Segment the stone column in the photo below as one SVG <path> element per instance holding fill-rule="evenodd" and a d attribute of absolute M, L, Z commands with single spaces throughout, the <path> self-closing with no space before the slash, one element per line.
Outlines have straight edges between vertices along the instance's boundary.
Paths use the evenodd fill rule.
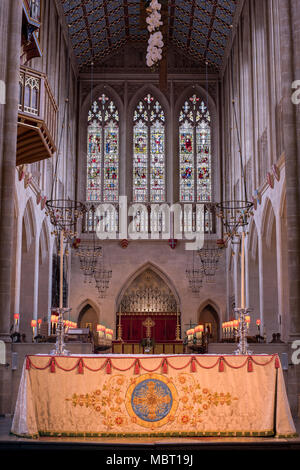
<path fill-rule="evenodd" d="M 288 247 L 287 264 L 289 292 L 288 297 L 289 327 L 289 341 L 292 345 L 293 341 L 300 338 L 300 188 L 299 184 L 300 164 L 300 146 L 297 140 L 300 123 L 299 105 L 294 104 L 291 99 L 293 90 L 291 86 L 294 81 L 300 79 L 299 53 L 300 41 L 299 33 L 300 25 L 299 4 L 298 0 L 280 0 L 278 3 L 279 11 L 281 71 L 283 113 L 283 133 L 285 160 L 286 188 L 287 247 Z M 300 366 L 295 364 L 289 368 L 288 395 L 292 413 L 296 415 L 299 411 L 298 404 L 300 393 Z M 291 348 L 290 353 L 294 352 Z"/>
<path fill-rule="evenodd" d="M 281 59 L 281 73 L 283 104 L 283 129 L 285 160 L 286 182 L 287 226 L 288 250 L 289 305 L 290 331 L 290 339 L 300 338 L 300 191 L 299 184 L 300 150 L 297 141 L 297 132 L 296 119 L 297 105 L 292 103 L 291 96 L 293 91 L 291 87 L 293 81 L 300 78 L 296 73 L 300 73 L 299 65 L 296 65 L 299 60 L 299 53 L 297 49 L 297 36 L 300 26 L 300 19 L 296 12 L 299 7 L 297 0 L 280 0 L 279 4 Z"/>
<path fill-rule="evenodd" d="M 235 245 L 234 254 L 234 288 L 235 302 L 235 306 L 236 308 L 240 307 L 239 282 L 238 263 L 239 253 L 239 249 L 237 245 Z M 232 311 L 228 314 L 231 316 Z"/>
<path fill-rule="evenodd" d="M 263 266 L 263 247 L 262 238 L 260 233 L 258 233 L 258 253 L 259 275 L 259 302 L 260 310 L 261 330 L 261 334 L 263 334 L 265 328 L 264 321 L 264 287 Z"/>
<path fill-rule="evenodd" d="M 32 319 L 33 319 L 37 320 L 39 312 L 38 311 L 38 306 L 39 284 L 39 257 L 40 235 L 40 230 L 37 229 L 35 238 L 34 239 L 34 275 L 33 296 L 33 312 Z"/>
<path fill-rule="evenodd" d="M 16 159 L 17 124 L 19 86 L 19 76 L 21 37 L 22 14 L 22 0 L 11 0 L 6 2 L 9 12 L 8 37 L 3 39 L 2 46 L 7 45 L 6 80 L 6 100 L 4 121 L 3 150 L 1 174 L 1 206 L 0 229 L 1 236 L 0 245 L 0 338 L 9 338 L 9 331 L 11 322 L 10 317 L 12 264 L 13 248 L 14 205 L 13 189 L 15 185 Z"/>
<path fill-rule="evenodd" d="M 49 256 L 49 267 L 48 288 L 48 332 L 50 335 L 51 321 L 51 317 L 52 297 L 52 282 L 53 262 L 53 253 L 54 241 L 51 237 L 51 239 L 49 239 L 49 252 L 48 250 Z M 69 291 L 71 290 L 69 287 Z"/>
<path fill-rule="evenodd" d="M 281 221 L 280 215 L 278 212 L 275 217 L 276 223 L 276 248 L 277 270 L 277 289 L 278 295 L 277 293 L 278 299 L 278 323 L 281 335 L 282 335 L 282 318 L 284 309 L 283 302 L 283 290 L 284 286 L 283 282 L 282 249 L 283 249 L 282 244 Z"/>
<path fill-rule="evenodd" d="M 249 249 L 248 245 L 249 237 L 250 236 L 245 237 L 245 306 L 248 307 L 249 307 L 250 303 L 249 284 Z M 253 316 L 252 319 L 253 321 Z"/>
<path fill-rule="evenodd" d="M 19 314 L 20 310 L 20 287 L 21 283 L 22 255 L 22 229 L 23 217 L 18 214 L 17 223 L 17 227 L 16 248 L 15 246 L 16 254 L 15 279 L 15 291 L 14 308 L 14 312 Z"/>

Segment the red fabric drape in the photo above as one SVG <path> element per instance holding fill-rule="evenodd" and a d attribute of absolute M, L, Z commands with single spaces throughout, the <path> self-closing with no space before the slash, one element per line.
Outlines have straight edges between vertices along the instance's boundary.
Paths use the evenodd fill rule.
<path fill-rule="evenodd" d="M 159 315 L 143 314 L 135 315 L 127 314 L 122 316 L 121 320 L 122 330 L 122 339 L 125 341 L 140 341 L 144 338 L 146 338 L 146 327 L 142 324 L 149 316 L 154 321 L 155 325 L 151 329 L 151 337 L 155 342 L 174 341 L 176 337 L 176 331 L 177 317 L 176 315 L 168 314 Z"/>

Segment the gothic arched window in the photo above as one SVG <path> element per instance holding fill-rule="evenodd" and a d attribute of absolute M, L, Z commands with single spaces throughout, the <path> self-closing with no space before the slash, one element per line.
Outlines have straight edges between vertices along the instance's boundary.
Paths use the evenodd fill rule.
<path fill-rule="evenodd" d="M 149 93 L 139 101 L 134 113 L 133 142 L 133 202 L 165 202 L 166 197 L 165 192 L 166 183 L 165 156 L 165 114 L 158 100 Z"/>
<path fill-rule="evenodd" d="M 88 114 L 87 162 L 87 182 L 86 197 L 87 201 L 117 202 L 119 194 L 119 114 L 115 104 L 111 99 L 103 93 L 98 99 L 94 101 Z"/>
<path fill-rule="evenodd" d="M 210 114 L 204 102 L 194 93 L 182 106 L 179 118 L 179 156 L 180 180 L 179 184 L 180 202 L 207 202 L 211 201 L 212 186 L 211 181 L 211 135 Z"/>

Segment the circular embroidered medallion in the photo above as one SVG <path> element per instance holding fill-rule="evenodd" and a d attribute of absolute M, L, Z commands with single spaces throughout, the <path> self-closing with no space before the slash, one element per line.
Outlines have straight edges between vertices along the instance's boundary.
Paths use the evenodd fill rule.
<path fill-rule="evenodd" d="M 154 421 L 158 421 L 165 417 L 170 411 L 172 404 L 172 395 L 168 386 L 160 380 L 154 379 L 147 379 L 138 384 L 133 391 L 131 398 L 131 404 L 133 409 L 137 416 L 144 420 L 153 422 Z"/>
<path fill-rule="evenodd" d="M 146 374 L 136 378 L 127 391 L 126 398 L 126 407 L 130 416 L 134 417 L 136 422 L 142 426 L 154 428 L 162 425 L 168 422 L 171 416 L 173 416 L 178 405 L 176 388 L 165 376 L 157 374 Z"/>

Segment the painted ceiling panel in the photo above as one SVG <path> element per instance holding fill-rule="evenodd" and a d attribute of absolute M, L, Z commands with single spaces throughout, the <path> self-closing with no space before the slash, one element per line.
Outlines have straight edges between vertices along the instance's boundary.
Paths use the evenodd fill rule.
<path fill-rule="evenodd" d="M 145 26 L 141 27 L 140 15 L 141 13 L 140 0 L 60 0 L 63 8 L 75 55 L 77 57 L 79 66 L 87 66 L 96 59 L 101 62 L 104 58 L 114 51 L 116 47 L 131 41 L 144 42 L 146 48 L 149 34 Z M 218 72 L 221 68 L 223 63 L 225 50 L 232 32 L 231 26 L 241 0 L 168 0 L 168 35 L 167 40 L 168 44 L 178 46 L 194 60 L 200 63 L 207 60 L 210 66 Z"/>

